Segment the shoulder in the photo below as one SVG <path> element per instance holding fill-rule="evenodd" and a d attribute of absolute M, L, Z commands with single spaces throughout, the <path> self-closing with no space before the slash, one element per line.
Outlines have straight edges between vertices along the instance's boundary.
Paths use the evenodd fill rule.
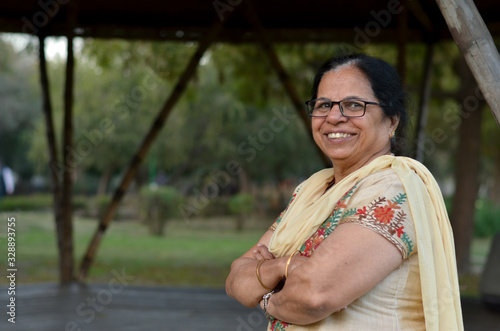
<path fill-rule="evenodd" d="M 387 169 L 373 173 L 366 177 L 358 181 L 356 185 L 356 194 L 366 196 L 385 195 L 404 192 L 404 188 L 403 184 L 401 180 L 397 174 L 393 169 Z"/>

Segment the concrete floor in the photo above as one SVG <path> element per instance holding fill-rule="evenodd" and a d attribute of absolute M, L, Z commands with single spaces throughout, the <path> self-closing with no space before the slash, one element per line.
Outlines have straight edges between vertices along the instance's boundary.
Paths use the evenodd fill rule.
<path fill-rule="evenodd" d="M 0 287 L 0 305 L 5 311 L 0 316 L 0 330 L 5 331 L 15 330 L 24 331 L 126 331 L 131 330 L 166 331 L 185 330 L 228 331 L 266 331 L 267 321 L 259 309 L 248 309 L 226 296 L 223 289 L 128 286 L 116 280 L 107 284 L 73 285 L 62 287 L 57 284 L 20 285 L 16 291 L 16 324 L 8 323 L 7 306 L 9 298 L 6 285 Z M 500 313 L 490 312 L 478 299 L 463 299 L 463 312 L 466 331 L 500 331 Z"/>

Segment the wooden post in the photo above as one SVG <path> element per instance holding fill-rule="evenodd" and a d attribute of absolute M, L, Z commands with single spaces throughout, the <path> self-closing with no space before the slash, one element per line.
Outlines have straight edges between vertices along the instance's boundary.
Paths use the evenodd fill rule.
<path fill-rule="evenodd" d="M 432 66 L 432 62 L 434 51 L 434 42 L 427 44 L 427 50 L 425 59 L 424 70 L 424 74 L 421 87 L 420 94 L 420 102 L 416 130 L 414 148 L 415 159 L 423 163 L 424 157 L 424 144 L 425 132 L 427 121 L 431 91 Z"/>
<path fill-rule="evenodd" d="M 195 73 L 201 58 L 207 49 L 223 28 L 223 22 L 217 21 L 206 36 L 200 42 L 197 50 L 191 59 L 188 65 L 178 81 L 170 96 L 166 102 L 150 128 L 140 147 L 132 159 L 128 168 L 124 175 L 120 184 L 116 190 L 111 202 L 100 221 L 97 229 L 83 259 L 78 278 L 81 282 L 86 278 L 91 264 L 94 258 L 101 240 L 116 211 L 118 205 L 136 174 L 139 166 L 147 154 L 151 146 L 159 133 L 172 109 L 184 91 L 189 81 Z"/>
<path fill-rule="evenodd" d="M 309 133 L 309 136 L 316 147 L 326 167 L 331 167 L 331 161 L 319 148 L 313 140 L 312 131 L 310 120 L 305 111 L 305 106 L 299 97 L 288 74 L 282 65 L 271 43 L 267 37 L 264 29 L 260 21 L 251 0 L 245 1 L 247 5 L 246 16 L 253 27 L 257 35 L 259 41 L 272 66 L 277 72 L 280 80 L 293 103 L 302 121 L 305 125 Z"/>
<path fill-rule="evenodd" d="M 398 50 L 397 68 L 402 80 L 404 86 L 406 84 L 406 78 L 407 64 L 406 66 L 407 58 L 407 50 L 408 28 L 408 9 L 403 5 L 403 10 L 398 16 Z"/>
<path fill-rule="evenodd" d="M 60 281 L 62 281 L 63 267 L 63 242 L 64 238 L 63 233 L 63 218 L 61 206 L 61 176 L 59 172 L 61 168 L 59 164 L 57 152 L 57 145 L 53 120 L 52 109 L 52 105 L 50 95 L 50 88 L 47 70 L 45 51 L 45 38 L 43 35 L 39 35 L 39 54 L 40 78 L 42 91 L 43 109 L 45 120 L 49 154 L 49 165 L 52 182 L 53 204 L 54 215 L 56 227 L 57 244 L 59 256 L 59 261 Z"/>
<path fill-rule="evenodd" d="M 62 230 L 60 235 L 62 235 L 61 269 L 61 283 L 67 283 L 73 280 L 74 265 L 73 246 L 72 207 L 73 185 L 73 179 L 75 168 L 74 161 L 71 154 L 73 147 L 73 103 L 74 69 L 73 36 L 67 36 L 67 54 L 66 77 L 64 95 L 64 118 L 63 151 L 62 150 L 64 168 L 63 173 L 63 177 L 62 196 L 60 200 L 62 213 Z"/>
<path fill-rule="evenodd" d="M 499 127 L 500 127 L 500 56 L 492 38 L 481 16 L 472 0 L 437 0 L 437 3 L 448 25 L 450 31 L 460 51 L 463 55 L 485 98 L 494 116 Z"/>

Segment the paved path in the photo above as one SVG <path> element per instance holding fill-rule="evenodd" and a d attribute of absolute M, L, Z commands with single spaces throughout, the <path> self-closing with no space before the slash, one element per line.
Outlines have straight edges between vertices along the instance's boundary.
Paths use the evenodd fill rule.
<path fill-rule="evenodd" d="M 16 330 L 23 331 L 135 331 L 139 330 L 156 331 L 206 331 L 264 331 L 267 324 L 263 315 L 258 309 L 248 309 L 226 296 L 224 289 L 184 288 L 136 286 L 123 286 L 118 278 L 107 284 L 74 285 L 62 287 L 56 284 L 19 285 L 16 291 L 16 324 L 8 323 L 7 306 L 9 298 L 6 286 L 0 286 L 0 306 L 4 310 L 0 315 L 0 331 Z M 465 331 L 500 331 L 500 314 L 495 314 L 489 311 L 477 300 L 463 300 Z"/>

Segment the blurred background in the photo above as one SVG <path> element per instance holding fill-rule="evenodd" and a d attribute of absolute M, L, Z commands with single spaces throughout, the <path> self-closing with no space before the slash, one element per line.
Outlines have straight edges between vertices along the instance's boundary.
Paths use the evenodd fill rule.
<path fill-rule="evenodd" d="M 202 56 L 196 71 L 133 177 L 131 185 L 112 216 L 113 220 L 86 280 L 96 283 L 109 281 L 109 270 L 120 270 L 125 264 L 136 285 L 168 284 L 175 286 L 223 287 L 232 261 L 252 246 L 285 207 L 296 185 L 326 165 L 311 140 L 310 134 L 283 87 L 283 82 L 260 48 L 253 44 L 214 42 Z M 67 158 L 56 162 L 50 159 L 39 66 L 39 38 L 26 34 L 0 33 L 0 157 L 3 167 L 11 170 L 13 186 L 5 189 L 0 199 L 0 214 L 15 217 L 17 221 L 18 283 L 56 282 L 62 280 L 54 208 L 52 173 L 62 182 L 64 173 L 69 173 L 74 184 L 71 205 L 73 276 L 80 264 L 96 228 L 156 116 L 198 47 L 195 41 L 186 42 L 87 38 L 74 38 L 73 145 L 62 145 L 65 102 L 66 38 L 46 37 L 46 60 L 57 154 Z M 453 40 L 447 39 L 433 45 L 427 119 L 423 128 L 418 124 L 428 43 L 407 43 L 406 48 L 404 83 L 409 94 L 410 126 L 402 154 L 420 158 L 439 181 L 453 225 L 463 213 L 460 208 L 472 201 L 472 215 L 467 217 L 466 226 L 456 230 L 464 240 L 456 241 L 462 296 L 480 297 L 478 286 L 494 235 L 500 231 L 500 130 Z M 309 99 L 313 76 L 317 68 L 328 58 L 340 52 L 360 51 L 379 57 L 400 68 L 400 44 L 385 42 L 369 43 L 313 42 L 275 42 L 274 50 L 301 100 Z M 467 163 L 476 171 L 463 173 L 458 169 Z M 0 278 L 0 284 L 7 284 L 8 279 Z"/>

